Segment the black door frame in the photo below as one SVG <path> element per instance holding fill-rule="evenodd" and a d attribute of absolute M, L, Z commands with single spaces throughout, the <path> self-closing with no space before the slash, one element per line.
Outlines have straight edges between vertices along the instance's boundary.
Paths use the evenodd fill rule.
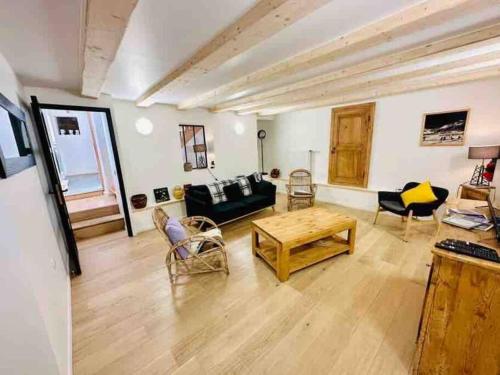
<path fill-rule="evenodd" d="M 120 189 L 122 204 L 127 231 L 128 236 L 132 238 L 133 234 L 130 216 L 127 200 L 127 196 L 123 179 L 121 164 L 119 156 L 111 113 L 109 108 L 100 107 L 82 106 L 58 104 L 39 103 L 40 109 L 67 110 L 90 112 L 100 112 L 105 114 L 107 119 L 108 127 L 113 154 L 115 161 L 115 165 Z M 48 155 L 44 155 L 46 158 Z"/>
<path fill-rule="evenodd" d="M 81 270 L 77 246 L 71 226 L 66 204 L 64 198 L 59 176 L 56 169 L 55 160 L 53 156 L 47 128 L 36 96 L 31 96 L 31 106 L 35 129 L 36 127 L 42 157 L 47 175 L 48 183 L 48 193 L 53 195 L 58 215 L 59 224 L 63 233 L 63 237 L 68 255 L 68 270 L 71 276 L 81 275 Z"/>

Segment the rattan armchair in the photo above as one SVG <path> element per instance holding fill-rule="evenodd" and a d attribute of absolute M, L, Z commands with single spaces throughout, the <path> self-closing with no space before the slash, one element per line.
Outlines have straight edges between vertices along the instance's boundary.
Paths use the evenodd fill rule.
<path fill-rule="evenodd" d="M 286 185 L 287 192 L 288 210 L 290 211 L 297 205 L 302 205 L 308 207 L 312 207 L 314 204 L 317 185 L 312 183 L 312 176 L 309 170 L 303 169 L 292 170 L 289 176 L 289 184 Z"/>
<path fill-rule="evenodd" d="M 159 232 L 168 245 L 168 250 L 165 261 L 169 276 L 170 282 L 174 284 L 179 276 L 205 273 L 212 272 L 222 272 L 229 274 L 226 250 L 222 239 L 205 236 L 201 232 L 218 227 L 211 219 L 201 216 L 186 217 L 180 220 L 189 235 L 187 239 L 173 244 L 164 230 L 168 220 L 168 216 L 161 208 L 157 207 L 153 209 L 153 220 L 156 227 Z M 195 246 L 203 246 L 203 252 L 196 253 L 190 250 Z M 187 257 L 181 256 L 180 248 L 188 249 L 189 253 Z"/>

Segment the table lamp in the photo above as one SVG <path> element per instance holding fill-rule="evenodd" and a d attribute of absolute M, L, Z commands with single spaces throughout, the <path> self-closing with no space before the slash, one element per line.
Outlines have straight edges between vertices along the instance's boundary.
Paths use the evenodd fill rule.
<path fill-rule="evenodd" d="M 500 156 L 500 145 L 492 145 L 488 146 L 470 146 L 468 153 L 468 159 L 481 159 L 482 163 L 476 166 L 470 181 L 470 185 L 481 186 L 489 186 L 489 183 L 493 180 L 493 176 L 496 165 L 496 161 Z M 487 165 L 486 167 L 484 163 L 485 159 L 492 159 Z"/>

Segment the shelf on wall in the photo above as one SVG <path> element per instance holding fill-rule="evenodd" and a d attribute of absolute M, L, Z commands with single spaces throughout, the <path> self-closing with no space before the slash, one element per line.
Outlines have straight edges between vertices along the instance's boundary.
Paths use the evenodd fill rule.
<path fill-rule="evenodd" d="M 151 204 L 148 204 L 146 207 L 138 209 L 132 207 L 132 212 L 138 212 L 150 210 L 156 207 L 160 206 L 169 205 L 182 202 L 184 201 L 184 198 L 180 199 L 177 199 L 173 198 L 168 201 L 164 202 L 155 203 Z"/>

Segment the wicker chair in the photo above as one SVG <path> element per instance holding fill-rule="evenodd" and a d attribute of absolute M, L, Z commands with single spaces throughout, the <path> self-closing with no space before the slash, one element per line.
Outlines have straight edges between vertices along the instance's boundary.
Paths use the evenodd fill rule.
<path fill-rule="evenodd" d="M 172 244 L 165 231 L 165 226 L 169 217 L 162 208 L 155 207 L 152 214 L 154 223 L 163 238 L 167 243 L 169 248 L 165 261 L 171 283 L 175 283 L 178 276 L 215 272 L 222 272 L 229 273 L 226 250 L 223 241 L 212 237 L 203 236 L 200 232 L 210 229 L 217 228 L 217 226 L 211 219 L 201 216 L 187 217 L 179 220 L 189 234 L 189 238 L 185 240 Z M 196 253 L 191 252 L 187 258 L 183 258 L 179 248 L 190 249 L 193 244 L 196 246 L 203 246 L 204 252 Z"/>
<path fill-rule="evenodd" d="M 299 204 L 308 207 L 312 207 L 314 204 L 315 196 L 317 188 L 317 185 L 312 183 L 312 175 L 308 170 L 304 169 L 298 169 L 291 172 L 289 176 L 289 184 L 286 185 L 288 201 L 288 210 L 291 211 L 293 207 Z"/>

